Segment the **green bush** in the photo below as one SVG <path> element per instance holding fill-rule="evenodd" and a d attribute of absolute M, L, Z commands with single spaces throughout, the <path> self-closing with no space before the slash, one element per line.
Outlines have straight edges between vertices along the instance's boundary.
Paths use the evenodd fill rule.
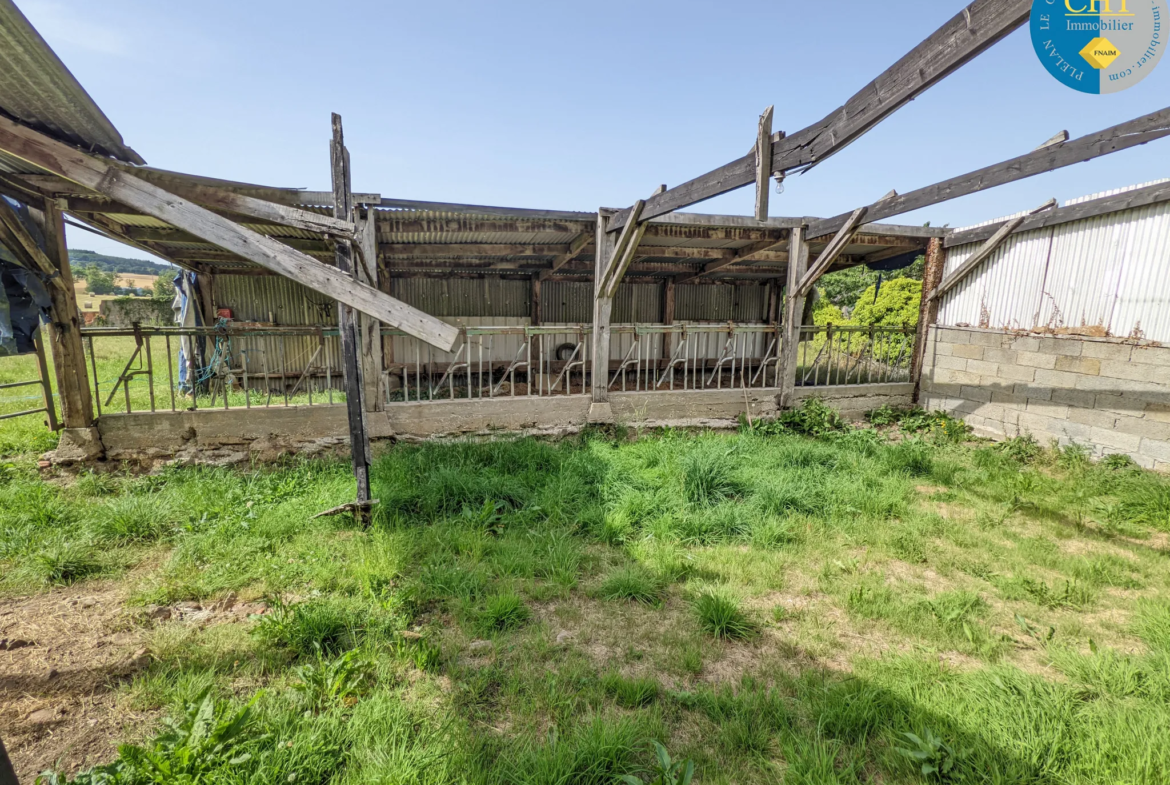
<path fill-rule="evenodd" d="M 922 296 L 922 282 L 906 278 L 884 281 L 878 293 L 875 285 L 864 292 L 858 301 L 851 317 L 853 323 L 859 325 L 915 328 L 918 322 Z"/>

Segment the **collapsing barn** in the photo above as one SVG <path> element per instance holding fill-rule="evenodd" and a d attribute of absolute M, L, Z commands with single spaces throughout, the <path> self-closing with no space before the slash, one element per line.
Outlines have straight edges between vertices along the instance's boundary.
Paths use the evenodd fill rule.
<path fill-rule="evenodd" d="M 1049 203 L 1028 217 L 970 235 L 966 256 L 946 252 L 956 233 L 884 222 L 904 213 L 1170 135 L 1170 109 L 1073 140 L 1065 132 L 1025 155 L 825 219 L 769 216 L 769 181 L 812 168 L 1022 24 L 1032 4 L 1019 0 L 981 0 L 972 4 L 824 120 L 794 134 L 773 133 L 771 108 L 760 118 L 753 151 L 722 168 L 623 208 L 587 213 L 430 203 L 352 193 L 340 118 L 334 117 L 332 192 L 307 192 L 207 179 L 145 167 L 9 1 L 0 0 L 0 20 L 13 42 L 0 55 L 14 79 L 0 86 L 0 192 L 29 207 L 48 241 L 23 243 L 26 265 L 49 280 L 70 281 L 63 229 L 66 220 L 156 254 L 180 266 L 177 327 L 81 328 L 70 286 L 53 287 L 53 343 L 66 434 L 59 460 L 96 456 L 169 458 L 189 453 L 238 458 L 351 440 L 361 492 L 366 438 L 574 428 L 593 422 L 701 424 L 764 416 L 816 394 L 849 413 L 913 400 L 928 336 L 903 327 L 868 328 L 808 325 L 804 305 L 821 275 L 860 263 L 893 270 L 925 255 L 928 264 L 922 326 L 949 307 L 951 293 L 1021 228 L 1062 213 Z M 754 183 L 756 215 L 745 217 L 679 213 L 689 205 Z M 95 359 L 109 341 L 132 342 L 132 350 L 117 374 L 100 373 Z"/>

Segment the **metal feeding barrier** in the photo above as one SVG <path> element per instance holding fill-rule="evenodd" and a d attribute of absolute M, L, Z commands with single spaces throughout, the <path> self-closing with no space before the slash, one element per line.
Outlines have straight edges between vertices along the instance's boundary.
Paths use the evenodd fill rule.
<path fill-rule="evenodd" d="M 798 364 L 796 381 L 799 386 L 829 386 L 905 382 L 910 381 L 911 363 L 916 333 L 913 328 L 902 327 L 854 326 L 836 326 L 830 325 L 802 327 L 797 354 Z"/>
<path fill-rule="evenodd" d="M 228 323 L 214 327 L 192 328 L 166 327 L 84 328 L 97 411 L 163 411 L 329 405 L 344 401 L 341 355 L 337 328 L 248 326 Z M 386 406 L 427 401 L 588 395 L 592 370 L 592 330 L 587 324 L 537 326 L 469 326 L 460 328 L 461 338 L 452 352 L 439 351 L 397 330 L 383 329 L 382 392 Z M 609 389 L 623 392 L 776 389 L 782 344 L 780 329 L 774 325 L 725 322 L 664 325 L 614 325 L 607 374 Z M 903 328 L 811 326 L 802 328 L 797 383 L 805 386 L 907 381 L 915 331 Z M 117 369 L 108 379 L 99 375 L 98 356 Z"/>
<path fill-rule="evenodd" d="M 776 386 L 776 370 L 780 357 L 780 331 L 776 325 L 724 323 L 715 324 L 633 325 L 615 326 L 611 331 L 622 352 L 618 367 L 610 378 L 609 389 L 626 392 L 683 391 L 711 389 L 729 389 L 772 388 Z"/>

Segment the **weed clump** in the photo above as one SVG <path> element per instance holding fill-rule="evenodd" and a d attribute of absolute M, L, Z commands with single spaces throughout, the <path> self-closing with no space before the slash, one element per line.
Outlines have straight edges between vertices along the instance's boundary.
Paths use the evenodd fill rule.
<path fill-rule="evenodd" d="M 625 708 L 642 708 L 651 704 L 657 699 L 660 691 L 660 684 L 654 678 L 627 678 L 615 673 L 608 673 L 602 677 L 602 686 L 609 695 L 613 697 L 618 704 Z"/>
<path fill-rule="evenodd" d="M 721 453 L 711 449 L 690 452 L 683 460 L 683 488 L 687 500 L 693 504 L 704 506 L 710 506 L 736 495 L 741 488 L 734 475 L 734 468 L 727 452 Z"/>
<path fill-rule="evenodd" d="M 718 639 L 731 640 L 748 638 L 755 634 L 757 627 L 743 611 L 736 600 L 722 593 L 704 592 L 695 600 L 694 607 L 701 629 Z"/>
<path fill-rule="evenodd" d="M 48 544 L 32 556 L 31 567 L 34 574 L 38 576 L 43 583 L 56 586 L 67 585 L 92 576 L 100 572 L 102 568 L 91 546 L 83 542 L 61 540 Z"/>
<path fill-rule="evenodd" d="M 479 622 L 482 629 L 487 632 L 500 632 L 513 630 L 519 628 L 529 619 L 531 614 L 530 610 L 521 597 L 514 593 L 501 593 L 488 598 L 479 616 Z"/>
<path fill-rule="evenodd" d="M 618 569 L 609 574 L 599 588 L 599 593 L 602 598 L 608 600 L 628 600 L 654 606 L 660 602 L 664 584 L 659 578 L 643 568 L 627 566 Z"/>
<path fill-rule="evenodd" d="M 380 621 L 370 608 L 334 600 L 319 599 L 288 605 L 278 597 L 269 599 L 270 612 L 260 618 L 252 633 L 266 644 L 284 649 L 298 656 L 337 655 L 356 646 Z"/>

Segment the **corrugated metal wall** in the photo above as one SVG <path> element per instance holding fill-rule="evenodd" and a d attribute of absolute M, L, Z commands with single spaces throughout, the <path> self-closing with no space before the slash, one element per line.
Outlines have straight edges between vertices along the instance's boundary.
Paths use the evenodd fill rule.
<path fill-rule="evenodd" d="M 531 282 L 524 279 L 453 279 L 401 278 L 392 280 L 392 295 L 452 324 L 463 326 L 522 326 L 530 323 Z M 236 319 L 286 326 L 315 325 L 336 326 L 336 304 L 325 296 L 280 276 L 220 276 L 215 277 L 216 306 L 231 308 Z M 767 286 L 680 286 L 676 290 L 676 322 L 763 322 L 767 299 Z M 266 359 L 270 373 L 299 374 L 306 368 L 318 345 L 317 337 L 236 338 L 232 348 L 245 350 L 250 373 L 259 374 Z M 551 280 L 542 286 L 542 310 L 545 325 L 591 324 L 593 283 Z M 613 324 L 660 324 L 665 290 L 661 283 L 622 283 L 614 303 Z M 389 341 L 395 362 L 449 362 L 453 355 L 430 351 L 413 338 L 397 337 Z M 518 336 L 496 336 L 485 350 L 484 361 L 512 361 L 523 340 Z M 312 363 L 319 368 L 327 364 L 337 374 L 341 367 L 339 339 L 325 338 L 325 349 Z M 633 341 L 633 335 L 620 334 L 612 341 L 612 359 L 622 359 Z M 697 356 L 719 356 L 723 339 L 702 337 L 703 348 Z M 647 354 L 661 355 L 661 336 L 643 336 Z M 546 339 L 552 343 L 575 342 L 575 334 Z"/>
<path fill-rule="evenodd" d="M 763 322 L 766 318 L 767 286 L 704 285 L 700 286 L 680 286 L 676 290 L 675 320 L 679 322 L 686 321 L 701 321 L 705 322 L 730 321 L 745 323 Z"/>
<path fill-rule="evenodd" d="M 1161 203 L 1015 235 L 942 299 L 938 324 L 979 326 L 997 329 L 1033 329 L 1066 330 L 1118 336 L 1138 335 L 1151 340 L 1170 342 L 1170 203 Z M 946 269 L 950 273 L 979 248 L 979 242 L 948 249 Z"/>
<path fill-rule="evenodd" d="M 449 316 L 524 317 L 531 316 L 531 282 L 526 279 L 505 279 L 493 278 L 471 279 L 449 278 L 393 278 L 391 284 L 392 295 L 432 315 L 443 317 Z"/>

